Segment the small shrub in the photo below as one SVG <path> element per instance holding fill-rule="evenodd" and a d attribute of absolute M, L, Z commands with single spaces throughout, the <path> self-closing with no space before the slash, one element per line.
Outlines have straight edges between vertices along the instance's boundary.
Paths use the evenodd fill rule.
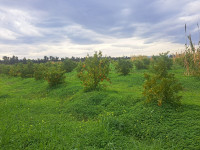
<path fill-rule="evenodd" d="M 2 74 L 9 75 L 10 67 L 10 65 L 0 64 L 0 74 Z"/>
<path fill-rule="evenodd" d="M 81 80 L 83 82 L 84 88 L 85 91 L 89 91 L 99 89 L 101 85 L 100 82 L 102 82 L 105 80 L 110 81 L 110 79 L 108 77 L 109 71 L 109 67 L 110 61 L 106 58 L 102 58 L 102 54 L 100 51 L 98 54 L 96 51 L 93 57 L 89 57 L 89 55 L 86 59 L 84 63 L 83 61 L 81 68 L 80 66 L 80 72 L 78 72 L 78 76 Z"/>
<path fill-rule="evenodd" d="M 143 94 L 146 98 L 147 102 L 158 102 L 156 103 L 160 106 L 164 103 L 169 103 L 173 105 L 181 104 L 180 103 L 181 96 L 178 95 L 178 93 L 181 89 L 182 91 L 182 87 L 175 78 L 173 74 L 168 74 L 168 68 L 166 61 L 167 53 L 163 54 L 160 54 L 160 56 L 157 60 L 152 69 L 153 69 L 153 75 L 145 74 L 145 78 L 146 80 L 144 84 L 144 90 Z"/>
<path fill-rule="evenodd" d="M 41 80 L 45 79 L 45 73 L 47 70 L 47 66 L 46 68 L 45 64 L 35 64 L 34 67 L 34 73 L 33 78 L 34 76 L 35 80 Z"/>
<path fill-rule="evenodd" d="M 136 60 L 135 59 L 134 64 L 137 70 L 143 69 L 147 69 L 148 68 L 144 63 L 142 60 Z"/>
<path fill-rule="evenodd" d="M 32 61 L 28 61 L 24 68 L 25 68 L 25 77 L 31 78 L 32 76 L 33 78 L 34 72 L 34 63 Z"/>
<path fill-rule="evenodd" d="M 9 75 L 14 77 L 21 76 L 21 70 L 23 69 L 20 69 L 24 66 L 21 64 L 14 64 L 16 65 L 12 65 L 10 66 Z"/>
<path fill-rule="evenodd" d="M 147 69 L 150 64 L 150 58 L 146 57 L 142 59 L 143 63 L 146 67 Z"/>
<path fill-rule="evenodd" d="M 150 58 L 149 58 L 146 56 L 136 56 L 138 57 L 135 56 L 130 59 L 133 61 L 133 62 L 137 70 L 142 69 L 148 69 L 148 68 L 150 64 Z"/>
<path fill-rule="evenodd" d="M 76 69 L 77 73 L 78 72 L 77 76 L 78 75 L 79 78 L 80 76 L 79 75 L 81 74 L 79 74 L 82 70 L 83 66 L 83 62 L 81 61 L 80 61 L 77 66 Z"/>
<path fill-rule="evenodd" d="M 64 76 L 65 71 L 61 70 L 60 67 L 52 66 L 51 67 L 50 66 L 45 74 L 45 80 L 48 82 L 49 86 L 56 86 L 56 85 L 64 83 L 65 75 Z"/>
<path fill-rule="evenodd" d="M 165 52 L 167 53 L 163 53 L 158 56 L 154 56 L 152 57 L 153 61 L 152 62 L 152 66 L 153 68 L 160 65 L 158 64 L 160 63 L 165 63 L 165 66 L 167 70 L 170 70 L 171 69 L 173 64 L 173 60 L 172 59 L 168 57 L 168 53 L 170 52 Z"/>
<path fill-rule="evenodd" d="M 77 65 L 77 63 L 70 59 L 66 59 L 63 63 L 62 65 L 62 69 L 66 72 L 68 73 L 69 72 L 73 71 L 74 67 L 75 69 Z"/>
<path fill-rule="evenodd" d="M 119 59 L 116 65 L 116 67 L 117 71 L 123 75 L 128 75 L 130 72 L 133 66 L 131 62 L 128 60 L 123 59 Z"/>
<path fill-rule="evenodd" d="M 174 65 L 178 65 L 182 67 L 184 67 L 184 59 L 185 55 L 184 57 L 185 54 L 183 53 L 179 53 L 181 54 L 175 53 L 177 54 L 173 55 L 173 63 Z"/>
<path fill-rule="evenodd" d="M 20 77 L 25 78 L 29 78 L 33 77 L 34 73 L 34 63 L 32 61 L 28 61 L 27 64 L 23 64 L 21 63 L 17 64 L 17 71 L 19 71 L 19 73 L 18 73 Z"/>

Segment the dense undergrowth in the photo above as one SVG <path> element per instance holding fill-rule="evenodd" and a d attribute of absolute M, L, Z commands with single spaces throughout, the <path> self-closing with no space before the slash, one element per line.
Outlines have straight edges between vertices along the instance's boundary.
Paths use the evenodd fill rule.
<path fill-rule="evenodd" d="M 95 149 L 144 149 L 149 150 L 172 149 L 200 149 L 200 82 L 198 78 L 194 77 L 188 77 L 183 75 L 184 70 L 180 67 L 174 67 L 170 72 L 175 74 L 183 86 L 182 96 L 182 103 L 180 107 L 175 108 L 167 104 L 160 107 L 152 103 L 147 105 L 142 94 L 143 88 L 145 70 L 133 70 L 129 75 L 125 76 L 120 75 L 113 68 L 110 72 L 109 77 L 112 81 L 112 84 L 108 83 L 107 88 L 100 91 L 84 92 L 75 70 L 66 74 L 65 83 L 54 87 L 49 87 L 47 82 L 43 81 L 36 81 L 32 78 L 9 77 L 2 75 L 0 77 L 0 145 L 1 149 L 76 149 L 84 150 Z"/>

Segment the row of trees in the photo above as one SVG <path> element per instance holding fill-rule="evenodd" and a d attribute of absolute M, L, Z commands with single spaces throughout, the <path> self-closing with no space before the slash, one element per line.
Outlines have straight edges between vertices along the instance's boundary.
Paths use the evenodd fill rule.
<path fill-rule="evenodd" d="M 14 64 L 21 63 L 26 64 L 31 61 L 34 63 L 45 63 L 50 61 L 55 62 L 64 62 L 66 60 L 70 59 L 77 62 L 82 61 L 86 60 L 85 59 L 85 58 L 74 57 L 68 58 L 69 57 L 62 58 L 50 56 L 51 57 L 44 56 L 44 58 L 42 59 L 26 59 L 25 57 L 22 59 L 20 59 L 16 56 L 9 57 L 5 56 L 4 55 L 1 61 L 0 59 L 0 64 Z"/>
<path fill-rule="evenodd" d="M 70 72 L 77 66 L 77 63 L 69 59 L 64 60 L 66 61 L 60 62 L 55 62 L 39 63 L 35 63 L 29 60 L 26 64 L 20 63 L 15 64 L 11 65 L 4 64 L 0 64 L 0 73 L 15 77 L 30 78 L 34 78 L 37 80 L 47 80 L 50 86 L 54 86 L 64 82 L 65 74 L 65 73 Z"/>
<path fill-rule="evenodd" d="M 7 74 L 11 76 L 19 76 L 23 78 L 33 77 L 37 80 L 46 80 L 50 86 L 55 86 L 64 82 L 67 74 L 64 74 L 70 72 L 75 68 L 77 68 L 77 75 L 80 79 L 83 85 L 85 91 L 98 90 L 105 86 L 104 82 L 112 83 L 109 77 L 110 67 L 110 63 L 114 64 L 116 71 L 123 75 L 129 74 L 135 63 L 136 69 L 145 69 L 150 68 L 152 74 L 145 74 L 144 90 L 143 93 L 146 98 L 147 102 L 156 102 L 160 106 L 164 103 L 176 104 L 180 104 L 180 96 L 178 96 L 178 92 L 183 88 L 181 86 L 175 78 L 173 74 L 169 74 L 167 70 L 171 69 L 172 63 L 172 59 L 168 57 L 168 53 L 160 54 L 160 56 L 152 57 L 151 59 L 147 57 L 140 58 L 136 58 L 131 61 L 124 58 L 118 59 L 116 62 L 106 57 L 103 57 L 101 52 L 96 52 L 92 57 L 88 55 L 85 60 L 78 63 L 70 59 L 67 59 L 63 62 L 54 62 L 40 63 L 40 64 L 29 61 L 25 64 L 21 63 L 10 65 L 0 64 L 0 73 Z"/>
<path fill-rule="evenodd" d="M 51 56 L 44 56 L 44 58 L 42 59 L 27 59 L 24 57 L 23 59 L 19 59 L 17 56 L 7 57 L 9 56 L 4 56 L 3 56 L 1 61 L 0 59 L 0 64 L 14 64 L 21 63 L 26 64 L 30 61 L 32 61 L 34 63 L 45 63 L 50 61 L 55 62 L 64 62 L 66 60 L 71 59 L 71 60 L 76 62 L 85 61 L 86 57 L 73 57 L 73 56 L 70 58 L 66 57 L 64 58 L 60 58 L 56 56 L 57 57 Z M 113 60 L 117 60 L 121 57 L 108 57 L 108 58 Z M 121 58 L 126 59 L 127 59 L 127 60 L 131 58 L 126 56 Z"/>

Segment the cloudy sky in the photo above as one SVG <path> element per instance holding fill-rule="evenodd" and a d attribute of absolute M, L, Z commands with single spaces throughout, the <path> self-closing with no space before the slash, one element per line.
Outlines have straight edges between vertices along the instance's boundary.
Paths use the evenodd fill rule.
<path fill-rule="evenodd" d="M 0 58 L 3 56 L 10 56 L 14 55 L 23 58 L 43 58 L 44 55 L 48 56 L 69 57 L 73 56 L 78 57 L 86 56 L 88 54 L 92 54 L 96 51 L 101 50 L 104 55 L 111 56 L 151 55 L 155 55 L 159 53 L 169 51 L 172 53 L 177 51 L 179 52 L 184 50 L 185 36 L 184 27 L 187 23 L 187 32 L 192 35 L 193 41 L 197 44 L 199 37 L 197 23 L 200 23 L 200 0 L 114 0 L 0 0 Z"/>

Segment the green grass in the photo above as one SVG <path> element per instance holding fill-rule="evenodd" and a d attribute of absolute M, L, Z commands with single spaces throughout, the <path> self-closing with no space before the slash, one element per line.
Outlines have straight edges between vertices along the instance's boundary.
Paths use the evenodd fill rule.
<path fill-rule="evenodd" d="M 178 109 L 165 104 L 160 107 L 154 104 L 145 104 L 142 94 L 144 78 L 142 74 L 148 70 L 133 71 L 129 76 L 123 76 L 118 74 L 112 69 L 110 76 L 112 84 L 106 83 L 107 87 L 101 91 L 83 92 L 83 88 L 80 81 L 77 77 L 75 71 L 67 74 L 65 83 L 55 88 L 50 88 L 45 81 L 36 81 L 33 79 L 27 79 L 8 77 L 1 75 L 0 78 L 0 148 L 5 150 L 10 149 L 18 150 L 25 149 L 67 149 L 86 150 L 101 149 L 126 150 L 135 149 L 141 150 L 182 149 L 192 149 L 196 150 L 200 149 L 200 80 L 194 77 L 185 77 L 182 69 L 171 70 L 183 85 L 184 89 L 181 93 L 182 97 L 182 104 Z"/>

